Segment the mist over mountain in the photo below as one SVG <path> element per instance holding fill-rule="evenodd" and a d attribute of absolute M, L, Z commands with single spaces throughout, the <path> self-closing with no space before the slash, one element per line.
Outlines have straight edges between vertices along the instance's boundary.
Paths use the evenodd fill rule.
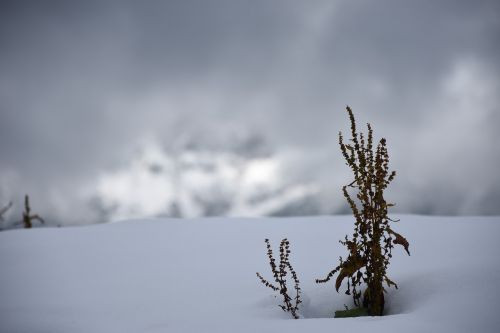
<path fill-rule="evenodd" d="M 274 215 L 321 214 L 318 200 L 319 187 L 312 183 L 293 183 L 286 178 L 285 165 L 287 156 L 275 154 L 261 136 L 254 135 L 249 137 L 236 139 L 222 147 L 215 143 L 205 143 L 188 140 L 174 147 L 162 146 L 152 142 L 144 143 L 130 162 L 116 170 L 105 173 L 99 177 L 94 195 L 91 200 L 93 207 L 99 210 L 103 221 L 112 221 L 130 217 L 157 216 L 181 217 L 220 216 L 253 216 Z"/>

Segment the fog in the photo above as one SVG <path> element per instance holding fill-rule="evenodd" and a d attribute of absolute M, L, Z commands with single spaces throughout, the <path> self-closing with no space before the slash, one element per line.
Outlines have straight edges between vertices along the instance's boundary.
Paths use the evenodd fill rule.
<path fill-rule="evenodd" d="M 57 1 L 1 1 L 0 10 L 0 204 L 15 201 L 9 219 L 15 219 L 25 193 L 30 193 L 33 208 L 57 224 L 87 223 L 117 218 L 97 212 L 105 206 L 153 200 L 139 200 L 134 190 L 146 184 L 166 199 L 203 187 L 209 198 L 217 185 L 199 185 L 193 177 L 183 189 L 171 185 L 177 181 L 171 173 L 158 182 L 138 183 L 142 176 L 131 175 L 143 151 L 157 148 L 165 165 L 184 160 L 187 152 L 210 155 L 210 165 L 218 170 L 242 170 L 265 160 L 272 168 L 254 184 L 268 196 L 299 187 L 311 189 L 301 199 L 315 202 L 313 208 L 286 210 L 291 214 L 327 214 L 347 212 L 339 188 L 351 179 L 338 148 L 338 132 L 348 130 L 348 119 L 344 110 L 347 104 L 353 108 L 359 124 L 372 123 L 376 138 L 387 137 L 392 166 L 399 173 L 387 196 L 397 204 L 393 212 L 450 215 L 500 214 L 500 152 L 497 128 L 500 123 L 499 96 L 500 4 L 495 1 L 186 1 L 87 1 L 80 3 Z M 229 196 L 248 192 L 239 179 L 217 170 L 217 180 L 225 184 Z M 222 214 L 262 215 L 280 212 L 246 207 L 242 209 L 218 211 Z M 166 209 L 153 210 L 137 208 L 133 211 L 121 208 L 120 216 L 169 214 Z M 257 139 L 259 153 L 253 155 L 235 148 Z M 185 216 L 203 215 L 202 211 L 185 207 Z M 117 184 L 118 174 L 123 180 L 111 190 L 102 184 Z M 158 192 L 158 183 L 167 191 Z"/>

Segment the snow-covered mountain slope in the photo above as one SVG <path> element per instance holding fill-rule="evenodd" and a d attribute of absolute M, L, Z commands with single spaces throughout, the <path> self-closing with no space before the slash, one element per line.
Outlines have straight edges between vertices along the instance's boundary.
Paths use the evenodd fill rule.
<path fill-rule="evenodd" d="M 345 250 L 337 241 L 352 229 L 352 217 L 233 219 L 220 218 L 183 220 L 167 219 L 137 220 L 120 223 L 56 229 L 11 230 L 0 233 L 0 332 L 291 332 L 475 332 L 498 332 L 500 325 L 499 307 L 500 255 L 500 217 L 477 217 L 450 218 L 403 216 L 395 229 L 405 235 L 410 242 L 411 258 L 397 247 L 389 272 L 390 277 L 399 284 L 399 290 L 390 290 L 387 296 L 387 316 L 343 319 L 333 319 L 333 311 L 352 305 L 350 297 L 334 291 L 333 284 L 319 285 L 314 283 L 315 278 L 322 277 L 338 262 L 338 257 L 346 255 Z M 291 243 L 291 261 L 300 278 L 304 300 L 301 310 L 302 320 L 293 320 L 278 307 L 279 302 L 270 289 L 263 286 L 254 274 L 258 271 L 266 278 L 271 278 L 264 241 L 267 236 L 276 250 L 281 238 L 287 237 Z"/>
<path fill-rule="evenodd" d="M 129 164 L 118 170 L 101 175 L 92 196 L 93 207 L 102 213 L 101 220 L 121 220 L 141 216 L 195 217 L 208 216 L 251 216 L 288 215 L 296 213 L 295 206 L 301 214 L 319 214 L 318 186 L 311 183 L 303 183 L 287 180 L 284 176 L 289 157 L 259 151 L 265 147 L 259 147 L 240 149 L 226 150 L 202 147 L 185 147 L 171 152 L 160 145 L 151 143 L 145 144 Z"/>

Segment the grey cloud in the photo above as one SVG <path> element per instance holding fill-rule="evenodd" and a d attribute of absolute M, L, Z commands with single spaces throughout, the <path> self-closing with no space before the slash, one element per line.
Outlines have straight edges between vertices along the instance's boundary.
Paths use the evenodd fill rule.
<path fill-rule="evenodd" d="M 346 103 L 352 105 L 361 123 L 372 121 L 377 135 L 386 135 L 393 148 L 394 164 L 401 176 L 394 193 L 403 200 L 399 209 L 406 212 L 465 213 L 500 213 L 491 197 L 498 198 L 500 179 L 495 169 L 500 157 L 495 145 L 499 98 L 496 94 L 487 94 L 477 107 L 486 109 L 483 121 L 475 122 L 476 110 L 463 111 L 462 120 L 443 137 L 432 123 L 434 115 L 454 114 L 442 107 L 455 107 L 443 93 L 443 84 L 462 61 L 476 63 L 487 76 L 489 86 L 498 88 L 500 42 L 500 7 L 496 1 L 423 1 L 405 2 L 389 1 L 364 1 L 167 1 L 129 2 L 125 1 L 47 2 L 2 2 L 0 14 L 0 148 L 2 155 L 0 170 L 17 173 L 25 190 L 42 193 L 48 187 L 60 192 L 84 186 L 103 170 L 107 170 L 124 161 L 138 138 L 149 135 L 171 143 L 183 136 L 212 138 L 221 141 L 235 133 L 256 131 L 262 134 L 276 150 L 294 149 L 303 153 L 303 159 L 290 168 L 290 177 L 314 179 L 326 187 L 336 188 L 345 172 L 336 145 L 336 133 L 348 125 L 343 110 Z M 451 151 L 467 143 L 462 134 L 467 131 L 477 137 L 467 148 L 475 151 L 472 159 Z M 343 200 L 334 190 L 325 190 L 324 202 Z M 482 189 L 472 200 L 466 192 L 472 185 Z M 460 175 L 450 176 L 449 168 L 455 168 Z M 490 175 L 486 177 L 470 176 L 477 173 Z M 432 144 L 444 151 L 432 151 Z M 425 140 L 424 135 L 438 141 Z"/>

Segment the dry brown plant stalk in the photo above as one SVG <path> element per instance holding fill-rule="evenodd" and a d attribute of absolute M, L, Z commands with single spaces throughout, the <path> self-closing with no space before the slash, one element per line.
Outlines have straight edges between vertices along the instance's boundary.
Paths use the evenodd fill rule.
<path fill-rule="evenodd" d="M 397 285 L 386 275 L 394 244 L 402 245 L 409 255 L 409 243 L 404 237 L 392 230 L 390 224 L 397 221 L 388 218 L 388 208 L 395 205 L 387 202 L 384 197 L 384 191 L 396 175 L 396 171 L 389 171 L 389 158 L 385 138 L 380 140 L 375 150 L 373 148 L 373 132 L 370 124 L 367 124 L 368 133 L 366 137 L 363 133 L 357 133 L 353 111 L 347 105 L 346 109 L 351 123 L 351 138 L 349 144 L 344 143 L 342 133 L 339 133 L 339 142 L 342 154 L 354 175 L 354 180 L 342 188 L 343 194 L 349 204 L 355 219 L 354 231 L 350 239 L 345 235 L 345 240 L 339 242 L 347 247 L 349 253 L 347 259 L 340 258 L 340 264 L 336 267 L 323 279 L 317 279 L 316 283 L 326 283 L 338 272 L 335 287 L 338 292 L 343 280 L 347 278 L 347 287 L 346 294 L 352 295 L 356 306 L 361 306 L 360 300 L 363 295 L 362 305 L 367 308 L 371 315 L 379 316 L 383 314 L 385 301 L 383 282 L 389 287 L 394 286 L 397 290 Z M 348 187 L 356 191 L 356 202 L 348 192 Z M 361 283 L 367 284 L 364 293 L 361 292 Z"/>
<path fill-rule="evenodd" d="M 289 242 L 285 237 L 280 244 L 280 261 L 279 266 L 276 266 L 276 261 L 274 258 L 272 249 L 270 244 L 269 239 L 265 239 L 269 261 L 276 285 L 263 278 L 260 273 L 256 272 L 257 276 L 264 285 L 281 294 L 283 298 L 283 304 L 278 306 L 285 312 L 290 312 L 294 319 L 299 319 L 298 311 L 299 309 L 299 304 L 301 303 L 300 296 L 301 289 L 300 289 L 298 277 L 289 260 L 290 250 L 290 246 Z M 288 293 L 287 282 L 286 277 L 289 271 L 294 282 L 294 287 L 296 294 L 295 298 L 293 300 Z"/>
<path fill-rule="evenodd" d="M 9 202 L 6 206 L 0 209 L 0 221 L 4 221 L 3 215 L 11 208 L 13 204 L 11 203 L 13 202 Z"/>
<path fill-rule="evenodd" d="M 12 202 L 9 202 L 6 206 L 0 209 L 0 231 L 3 230 L 3 226 L 4 218 L 3 216 L 12 206 L 13 205 Z"/>
<path fill-rule="evenodd" d="M 32 222 L 36 220 L 37 220 L 43 224 L 44 220 L 37 214 L 32 214 L 30 213 L 31 209 L 29 203 L 29 196 L 25 194 L 25 210 L 22 215 L 22 222 L 24 226 L 24 228 L 32 228 L 33 224 Z"/>

